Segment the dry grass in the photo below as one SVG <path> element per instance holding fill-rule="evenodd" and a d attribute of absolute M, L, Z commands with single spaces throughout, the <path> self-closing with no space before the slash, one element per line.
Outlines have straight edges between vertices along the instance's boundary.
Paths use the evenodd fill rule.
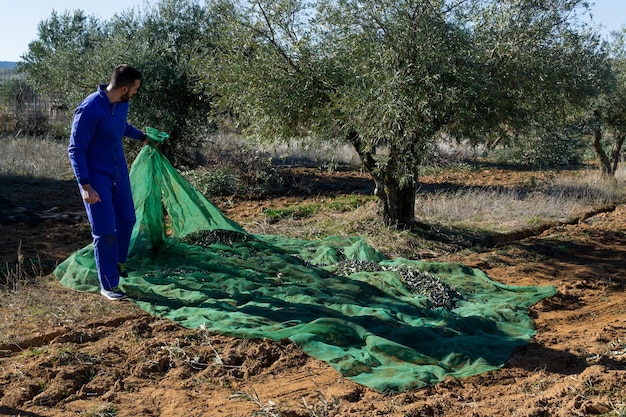
<path fill-rule="evenodd" d="M 416 202 L 416 217 L 425 223 L 434 224 L 451 228 L 459 228 L 500 233 L 509 233 L 548 222 L 566 222 L 583 214 L 592 208 L 623 201 L 626 191 L 624 184 L 624 171 L 620 172 L 616 178 L 603 178 L 597 171 L 581 171 L 577 173 L 565 173 L 544 184 L 539 184 L 532 188 L 481 189 L 469 188 L 451 192 L 441 191 L 419 195 Z"/>
<path fill-rule="evenodd" d="M 386 226 L 381 221 L 377 203 L 373 201 L 369 201 L 351 211 L 321 211 L 307 218 L 287 218 L 277 222 L 270 222 L 265 219 L 256 222 L 243 225 L 245 229 L 251 233 L 277 235 L 301 239 L 312 240 L 322 239 L 329 236 L 362 236 L 368 244 L 387 255 L 393 257 L 400 256 L 416 258 L 428 257 L 436 252 L 430 243 L 408 230 L 398 230 Z"/>
<path fill-rule="evenodd" d="M 416 219 L 422 224 L 427 225 L 433 231 L 424 235 L 418 230 L 397 230 L 385 226 L 381 221 L 377 203 L 371 200 L 351 211 L 319 211 L 308 217 L 294 217 L 271 223 L 267 218 L 244 226 L 253 233 L 270 234 L 306 239 L 321 239 L 330 235 L 361 236 L 372 246 L 391 257 L 429 258 L 448 250 L 459 250 L 476 245 L 487 235 L 520 231 L 545 224 L 571 221 L 597 208 L 624 201 L 626 194 L 625 180 L 626 170 L 620 170 L 615 178 L 604 178 L 595 171 L 583 170 L 552 175 L 543 183 L 510 188 L 484 188 L 468 187 L 451 191 L 441 190 L 419 194 L 416 200 Z M 443 241 L 438 242 L 432 238 L 435 234 Z"/>
<path fill-rule="evenodd" d="M 106 317 L 113 312 L 118 312 L 125 310 L 130 314 L 140 314 L 139 309 L 132 303 L 121 303 L 113 304 L 98 294 L 84 293 L 78 293 L 65 290 L 54 276 L 50 275 L 17 287 L 19 288 L 2 291 L 0 306 L 4 312 L 3 317 L 12 319 L 10 321 L 0 322 L 0 346 L 10 346 L 32 337 L 45 336 L 46 332 L 85 321 L 85 317 Z M 25 326 L 26 322 L 37 324 L 37 328 L 30 328 Z"/>
<path fill-rule="evenodd" d="M 566 171 L 551 174 L 542 182 L 531 181 L 518 187 L 481 188 L 467 187 L 451 191 L 442 189 L 418 194 L 415 207 L 417 220 L 437 230 L 445 230 L 445 234 L 464 233 L 508 233 L 550 222 L 568 221 L 596 207 L 624 201 L 626 170 L 621 168 L 613 180 L 604 178 L 594 170 Z M 436 243 L 420 237 L 418 233 L 391 229 L 381 223 L 377 202 L 366 199 L 362 204 L 349 210 L 316 210 L 308 216 L 302 216 L 271 222 L 267 219 L 244 225 L 252 233 L 273 234 L 306 239 L 317 239 L 332 235 L 364 236 L 371 245 L 391 256 L 428 257 L 431 251 L 437 252 Z M 66 152 L 66 144 L 48 140 L 29 138 L 5 138 L 0 141 L 0 174 L 36 178 L 69 179 L 72 175 Z M 322 156 L 315 154 L 315 160 L 322 160 Z"/>
<path fill-rule="evenodd" d="M 39 178 L 65 180 L 73 178 L 73 176 L 67 153 L 67 144 L 52 140 L 28 137 L 20 137 L 16 138 L 8 137 L 0 138 L 0 175 L 7 176 L 17 176 L 34 179 Z"/>

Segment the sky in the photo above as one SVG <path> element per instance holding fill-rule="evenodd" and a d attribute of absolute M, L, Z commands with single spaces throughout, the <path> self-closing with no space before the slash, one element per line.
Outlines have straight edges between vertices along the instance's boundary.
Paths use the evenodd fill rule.
<path fill-rule="evenodd" d="M 37 38 L 37 27 L 40 22 L 49 18 L 53 10 L 59 13 L 81 9 L 88 15 L 92 15 L 104 20 L 111 18 L 116 13 L 136 9 L 144 10 L 151 5 L 157 4 L 159 0 L 107 0 L 103 1 L 85 0 L 21 0 L 13 1 L 9 6 L 6 1 L 0 10 L 0 61 L 19 61 L 21 56 L 28 50 L 28 44 Z M 607 38 L 610 31 L 619 30 L 626 22 L 626 0 L 591 0 L 594 23 L 604 27 L 603 36 Z"/>
<path fill-rule="evenodd" d="M 49 18 L 53 10 L 60 14 L 69 11 L 82 10 L 88 15 L 92 15 L 102 20 L 110 19 L 114 14 L 135 8 L 145 10 L 148 6 L 158 4 L 158 0 L 20 0 L 9 2 L 5 0 L 0 8 L 0 61 L 19 61 L 21 56 L 27 52 L 29 43 L 37 39 L 37 28 L 39 23 Z"/>

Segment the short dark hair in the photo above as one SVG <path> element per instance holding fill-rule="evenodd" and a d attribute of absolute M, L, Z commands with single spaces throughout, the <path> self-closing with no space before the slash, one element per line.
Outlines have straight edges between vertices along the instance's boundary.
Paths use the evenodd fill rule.
<path fill-rule="evenodd" d="M 113 89 L 119 88 L 123 86 L 132 86 L 136 81 L 142 79 L 142 74 L 139 70 L 127 64 L 123 64 L 116 67 L 111 75 L 110 84 Z"/>

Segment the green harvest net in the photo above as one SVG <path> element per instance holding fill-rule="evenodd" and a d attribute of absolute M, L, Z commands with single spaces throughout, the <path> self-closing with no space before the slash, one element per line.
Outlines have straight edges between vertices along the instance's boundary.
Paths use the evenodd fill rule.
<path fill-rule="evenodd" d="M 277 236 L 248 234 L 241 226 L 226 217 L 180 175 L 157 149 L 146 145 L 136 159 L 130 173 L 138 221 L 133 232 L 128 267 L 129 275 L 120 285 L 140 307 L 153 315 L 168 318 L 189 328 L 204 326 L 211 332 L 241 338 L 289 338 L 311 356 L 326 361 L 345 377 L 379 391 L 400 391 L 435 384 L 448 376 L 465 377 L 501 367 L 516 347 L 527 344 L 535 332 L 527 307 L 556 293 L 553 287 L 506 286 L 490 279 L 485 273 L 459 264 L 426 262 L 404 259 L 389 260 L 357 237 L 332 237 L 317 241 L 299 240 Z M 92 244 L 73 254 L 54 271 L 66 287 L 81 291 L 99 291 Z"/>

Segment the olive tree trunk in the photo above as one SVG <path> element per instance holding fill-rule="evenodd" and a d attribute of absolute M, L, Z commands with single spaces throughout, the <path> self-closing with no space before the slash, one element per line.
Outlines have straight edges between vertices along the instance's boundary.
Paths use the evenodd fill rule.
<path fill-rule="evenodd" d="M 602 174 L 608 176 L 614 176 L 617 170 L 621 151 L 626 136 L 622 134 L 616 135 L 615 140 L 613 144 L 609 156 L 607 154 L 602 146 L 602 137 L 603 135 L 600 123 L 595 123 L 593 130 L 593 141 L 592 145 L 598 161 L 599 168 Z"/>
<path fill-rule="evenodd" d="M 384 167 L 379 166 L 374 155 L 375 150 L 370 147 L 365 146 L 357 134 L 353 132 L 347 137 L 361 158 L 364 166 L 373 177 L 376 187 L 374 193 L 380 200 L 382 215 L 384 223 L 388 226 L 400 228 L 406 228 L 411 226 L 415 221 L 415 202 L 417 185 L 416 180 L 417 176 L 401 178 L 394 174 L 397 170 L 397 166 L 400 162 L 401 155 L 394 152 L 390 152 L 388 160 Z"/>
<path fill-rule="evenodd" d="M 380 183 L 375 180 L 376 184 L 375 194 L 379 197 L 381 203 L 383 219 L 386 225 L 401 228 L 410 227 L 415 221 L 415 208 L 416 186 L 415 182 L 411 181 L 407 184 L 400 184 L 392 179 L 388 179 L 384 182 Z"/>

